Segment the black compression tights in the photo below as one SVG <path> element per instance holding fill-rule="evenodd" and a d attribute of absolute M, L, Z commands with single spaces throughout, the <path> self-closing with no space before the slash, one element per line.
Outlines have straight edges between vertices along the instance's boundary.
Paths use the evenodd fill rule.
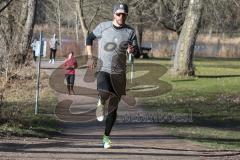
<path fill-rule="evenodd" d="M 119 104 L 120 98 L 121 97 L 119 97 L 114 94 L 110 94 L 105 92 L 106 93 L 100 93 L 100 97 L 103 102 L 107 102 L 105 101 L 109 98 L 108 110 L 108 114 L 106 118 L 105 125 L 105 135 L 108 136 L 109 136 L 113 126 L 116 120 L 117 116 L 118 102 Z"/>
<path fill-rule="evenodd" d="M 116 120 L 117 116 L 117 107 L 116 109 L 108 114 L 106 118 L 105 135 L 108 136 L 109 136 L 113 126 Z"/>

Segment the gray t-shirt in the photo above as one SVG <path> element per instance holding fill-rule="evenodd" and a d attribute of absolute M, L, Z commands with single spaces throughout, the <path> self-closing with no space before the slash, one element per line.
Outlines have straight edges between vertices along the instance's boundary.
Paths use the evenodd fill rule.
<path fill-rule="evenodd" d="M 97 37 L 98 41 L 98 58 L 100 62 L 98 62 L 99 68 L 100 66 L 100 71 L 103 71 L 112 74 L 119 74 L 126 73 L 126 51 L 129 43 L 130 43 L 136 47 L 137 47 L 137 41 L 134 29 L 127 25 L 121 28 L 115 28 L 113 25 L 112 21 L 106 21 L 108 22 L 103 22 L 98 25 L 93 31 L 93 34 Z"/>

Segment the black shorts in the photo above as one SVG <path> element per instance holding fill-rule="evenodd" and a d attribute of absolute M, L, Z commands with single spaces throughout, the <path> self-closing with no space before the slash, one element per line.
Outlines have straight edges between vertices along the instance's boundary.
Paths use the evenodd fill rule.
<path fill-rule="evenodd" d="M 97 76 L 97 89 L 100 91 L 115 93 L 117 96 L 126 95 L 126 89 L 125 91 L 126 85 L 126 74 L 110 74 L 106 72 L 100 71 Z"/>
<path fill-rule="evenodd" d="M 66 74 L 65 76 L 67 83 L 67 85 L 74 85 L 75 77 L 75 75 L 73 74 Z"/>

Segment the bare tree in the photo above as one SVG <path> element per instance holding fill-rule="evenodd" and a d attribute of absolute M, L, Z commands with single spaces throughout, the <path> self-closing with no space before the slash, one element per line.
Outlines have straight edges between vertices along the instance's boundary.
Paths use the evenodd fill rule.
<path fill-rule="evenodd" d="M 162 14 L 163 17 L 165 17 L 163 22 L 162 20 L 162 25 L 163 23 L 164 27 L 170 30 L 175 31 L 179 36 L 184 22 L 185 21 L 186 11 L 189 5 L 189 0 L 180 0 L 182 1 L 177 0 L 173 1 L 175 0 L 168 1 L 160 0 L 160 5 L 164 6 L 163 7 Z"/>
<path fill-rule="evenodd" d="M 60 6 L 61 8 L 60 4 L 60 0 L 57 0 L 57 8 L 58 22 L 59 37 L 60 49 L 61 52 L 62 50 L 62 38 L 61 23 L 61 11 Z"/>
<path fill-rule="evenodd" d="M 79 6 L 75 5 L 76 6 L 75 17 L 75 28 L 76 40 L 78 44 L 79 42 L 79 19 L 77 9 L 77 7 Z"/>
<path fill-rule="evenodd" d="M 77 10 L 77 11 L 80 21 L 82 30 L 85 40 L 88 34 L 89 28 L 87 26 L 83 13 L 83 0 L 77 0 L 76 4 L 77 8 L 76 6 Z"/>
<path fill-rule="evenodd" d="M 21 69 L 21 65 L 25 63 L 32 34 L 34 23 L 35 10 L 36 4 L 36 0 L 24 0 L 20 1 L 12 1 L 12 3 L 8 3 L 11 1 L 5 1 L 5 9 L 0 11 L 0 70 L 0 99 L 3 100 L 5 90 L 10 78 L 15 76 Z M 18 8 L 21 8 L 21 11 L 17 12 Z"/>
<path fill-rule="evenodd" d="M 26 8 L 27 13 L 26 15 L 22 15 L 22 20 L 25 19 L 24 28 L 23 26 L 21 41 L 20 53 L 19 54 L 21 58 L 17 59 L 19 60 L 16 60 L 23 64 L 25 61 L 26 57 L 28 53 L 28 50 L 32 37 L 33 30 L 34 24 L 35 13 L 36 5 L 37 0 L 28 0 L 27 3 L 27 10 Z"/>
<path fill-rule="evenodd" d="M 76 3 L 77 13 L 78 13 L 81 26 L 84 38 L 85 40 L 87 36 L 90 28 L 92 24 L 95 17 L 97 16 L 98 12 L 100 9 L 103 1 L 101 0 L 99 3 L 99 1 L 93 2 L 95 3 L 97 2 L 98 6 L 95 11 L 95 12 L 91 14 L 92 17 L 90 18 L 88 22 L 87 22 L 86 18 L 87 19 L 85 15 L 84 14 L 84 0 L 77 0 Z M 92 5 L 91 3 L 90 5 Z"/>
<path fill-rule="evenodd" d="M 194 51 L 195 43 L 198 31 L 199 31 L 199 26 L 202 15 L 203 4 L 203 0 L 190 0 L 189 5 L 187 12 L 186 18 L 183 25 L 177 45 L 175 53 L 173 68 L 173 72 L 176 74 L 181 75 L 194 75 L 194 70 L 193 63 L 192 63 Z"/>
<path fill-rule="evenodd" d="M 30 44 L 30 42 L 32 35 L 34 23 L 35 10 L 36 6 L 36 0 L 23 0 L 21 1 L 13 1 L 11 5 L 5 10 L 1 13 L 0 21 L 1 25 L 0 29 L 1 35 L 2 40 L 0 44 L 3 48 L 1 51 L 1 56 L 3 56 L 3 61 L 5 65 L 0 68 L 0 71 L 6 75 L 6 80 L 9 74 L 8 73 L 12 70 L 9 68 L 19 68 L 19 65 L 24 64 L 28 53 L 28 49 Z M 20 13 L 16 13 L 17 8 L 21 8 L 21 9 Z"/>

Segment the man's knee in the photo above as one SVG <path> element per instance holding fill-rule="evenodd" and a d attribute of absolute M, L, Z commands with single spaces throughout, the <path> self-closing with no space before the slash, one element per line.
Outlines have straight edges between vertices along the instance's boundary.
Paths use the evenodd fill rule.
<path fill-rule="evenodd" d="M 117 116 L 117 106 L 116 108 L 112 108 L 112 110 L 108 110 L 108 113 L 107 118 L 116 118 Z"/>
<path fill-rule="evenodd" d="M 116 96 L 112 95 L 111 95 L 109 100 L 108 107 L 108 112 L 110 113 L 114 113 L 115 112 L 116 114 L 118 107 L 118 105 L 120 101 L 120 98 Z"/>
<path fill-rule="evenodd" d="M 106 91 L 99 91 L 99 95 L 101 100 L 104 101 L 105 101 L 110 97 L 110 93 Z"/>
<path fill-rule="evenodd" d="M 109 101 L 109 105 L 117 106 L 120 101 L 121 97 L 119 97 L 115 94 L 111 94 L 110 97 Z"/>

